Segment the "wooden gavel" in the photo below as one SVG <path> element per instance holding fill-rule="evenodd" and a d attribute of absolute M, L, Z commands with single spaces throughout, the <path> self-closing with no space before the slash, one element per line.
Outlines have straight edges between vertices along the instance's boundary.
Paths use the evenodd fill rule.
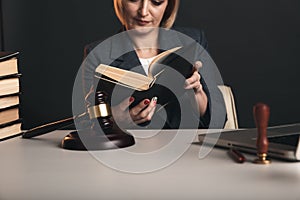
<path fill-rule="evenodd" d="M 68 126 L 73 123 L 77 120 L 79 121 L 89 119 L 91 122 L 91 127 L 86 127 L 86 128 L 73 131 L 63 138 L 61 145 L 64 149 L 75 150 L 102 150 L 120 148 L 127 147 L 135 144 L 135 141 L 132 135 L 131 135 L 125 130 L 120 129 L 117 125 L 113 123 L 111 114 L 110 107 L 107 102 L 107 95 L 103 92 L 97 91 L 95 95 L 95 103 L 96 105 L 89 108 L 87 113 L 83 113 L 77 116 L 72 117 L 54 122 L 43 125 L 29 130 L 23 133 L 22 137 L 27 139 L 45 134 L 54 130 Z M 84 140 L 85 142 L 81 141 Z"/>

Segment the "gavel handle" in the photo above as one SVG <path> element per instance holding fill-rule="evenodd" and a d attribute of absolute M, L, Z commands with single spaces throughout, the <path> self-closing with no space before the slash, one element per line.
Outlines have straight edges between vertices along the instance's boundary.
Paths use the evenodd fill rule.
<path fill-rule="evenodd" d="M 86 113 L 85 113 L 72 117 L 68 118 L 53 122 L 36 127 L 26 131 L 22 133 L 22 138 L 28 139 L 34 137 L 42 135 L 55 130 L 69 126 L 73 124 L 74 124 L 74 119 L 82 117 L 86 115 Z"/>

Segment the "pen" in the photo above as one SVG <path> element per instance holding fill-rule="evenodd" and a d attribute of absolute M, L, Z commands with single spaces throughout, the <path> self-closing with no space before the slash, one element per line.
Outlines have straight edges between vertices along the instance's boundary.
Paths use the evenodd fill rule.
<path fill-rule="evenodd" d="M 234 149 L 230 149 L 228 152 L 229 155 L 235 162 L 240 163 L 244 163 L 246 159 L 245 158 L 242 153 L 241 154 L 238 150 Z"/>

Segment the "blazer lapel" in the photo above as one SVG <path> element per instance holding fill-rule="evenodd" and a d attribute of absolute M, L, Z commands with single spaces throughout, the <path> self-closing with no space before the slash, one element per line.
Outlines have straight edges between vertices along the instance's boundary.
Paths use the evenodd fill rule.
<path fill-rule="evenodd" d="M 122 32 L 112 37 L 111 42 L 111 46 L 110 57 L 113 61 L 111 64 L 112 66 L 127 70 L 133 71 L 141 74 L 146 75 L 146 74 L 143 68 L 133 47 L 132 42 L 126 32 Z M 175 31 L 169 30 L 165 30 L 160 32 L 159 41 L 161 51 L 163 51 L 176 47 L 180 46 L 184 46 L 184 45 L 179 35 Z M 166 41 L 165 38 L 169 38 Z"/>

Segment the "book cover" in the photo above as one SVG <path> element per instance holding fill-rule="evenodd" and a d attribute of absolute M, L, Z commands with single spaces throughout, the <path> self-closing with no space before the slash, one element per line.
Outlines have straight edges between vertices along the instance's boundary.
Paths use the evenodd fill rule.
<path fill-rule="evenodd" d="M 13 74 L 17 74 L 18 72 L 18 61 L 16 57 L 14 57 L 12 58 L 7 60 L 1 61 L 0 62 L 0 77 Z"/>
<path fill-rule="evenodd" d="M 6 52 L 0 51 L 0 62 L 13 58 L 18 56 L 19 52 Z"/>
<path fill-rule="evenodd" d="M 0 109 L 2 109 L 7 108 L 12 106 L 17 105 L 20 103 L 19 93 L 13 93 L 15 94 L 3 95 L 5 96 L 0 96 Z"/>
<path fill-rule="evenodd" d="M 0 77 L 0 96 L 8 95 L 10 94 L 19 93 L 20 91 L 20 82 L 19 80 L 20 74 L 12 74 L 14 75 L 9 75 Z"/>
<path fill-rule="evenodd" d="M 0 109 L 0 126 L 4 125 L 5 124 L 19 119 L 19 109 L 18 105 L 14 105 L 16 106 L 7 107 L 9 108 Z"/>
<path fill-rule="evenodd" d="M 22 122 L 22 119 L 19 118 L 19 119 L 5 123 L 0 125 L 0 129 L 4 128 L 8 126 L 10 126 L 14 124 L 16 124 Z"/>
<path fill-rule="evenodd" d="M 17 74 L 18 72 L 18 62 L 17 57 L 19 53 L 20 52 L 0 52 L 0 77 L 12 74 Z"/>
<path fill-rule="evenodd" d="M 15 137 L 20 136 L 22 135 L 21 124 L 22 126 L 21 119 L 19 119 L 17 120 L 0 125 L 0 141 L 6 140 Z"/>
<path fill-rule="evenodd" d="M 185 92 L 184 87 L 184 83 L 185 79 L 190 77 L 193 73 L 193 65 L 185 58 L 188 56 L 190 57 L 194 55 L 194 51 L 195 45 L 190 45 L 186 47 L 178 47 L 165 51 L 157 56 L 152 62 L 149 67 L 148 76 L 137 73 L 105 65 L 99 65 L 96 70 L 97 75 L 96 76 L 99 80 L 97 90 L 108 92 L 109 100 L 112 105 L 117 105 L 126 98 L 133 96 L 136 100 L 131 104 L 131 108 L 136 105 L 145 98 L 150 99 L 155 96 L 158 97 L 158 104 L 165 105 L 171 101 L 177 101 L 176 95 L 181 95 Z"/>
<path fill-rule="evenodd" d="M 0 81 L 6 79 L 16 78 L 20 78 L 21 76 L 21 74 L 17 73 L 13 73 L 15 74 L 10 74 L 2 76 L 0 76 Z"/>

